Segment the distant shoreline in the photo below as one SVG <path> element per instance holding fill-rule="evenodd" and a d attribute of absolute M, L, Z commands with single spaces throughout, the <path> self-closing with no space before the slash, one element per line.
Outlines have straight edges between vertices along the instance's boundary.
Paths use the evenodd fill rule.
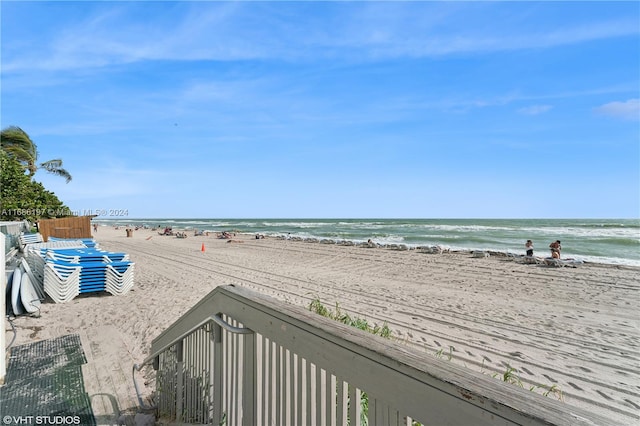
<path fill-rule="evenodd" d="M 528 239 L 534 240 L 534 255 L 545 257 L 549 254 L 548 245 L 558 239 L 562 239 L 563 257 L 577 259 L 585 262 L 640 267 L 640 220 L 609 219 L 605 220 L 587 219 L 570 220 L 558 219 L 551 220 L 529 219 L 352 219 L 186 219 L 179 218 L 160 219 L 98 219 L 94 222 L 103 225 L 123 225 L 161 227 L 169 226 L 188 232 L 195 229 L 217 232 L 232 230 L 249 234 L 257 233 L 275 237 L 288 235 L 305 239 L 348 241 L 358 244 L 371 240 L 381 245 L 405 245 L 411 248 L 426 246 L 440 246 L 455 251 L 489 251 L 500 253 L 525 254 L 524 242 Z"/>

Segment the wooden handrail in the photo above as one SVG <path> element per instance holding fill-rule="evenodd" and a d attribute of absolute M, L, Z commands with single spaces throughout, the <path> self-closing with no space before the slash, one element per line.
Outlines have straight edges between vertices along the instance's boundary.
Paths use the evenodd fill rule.
<path fill-rule="evenodd" d="M 258 379 L 254 377 L 257 364 L 261 362 L 263 370 L 271 366 L 259 358 L 257 342 L 270 342 L 267 351 L 271 351 L 271 344 L 278 345 L 289 354 L 283 362 L 293 362 L 294 356 L 306 363 L 307 368 L 321 369 L 340 383 L 349 383 L 349 394 L 353 398 L 359 388 L 385 407 L 380 412 L 388 416 L 388 407 L 400 415 L 431 424 L 460 424 L 489 425 L 502 424 L 561 425 L 603 425 L 614 424 L 611 420 L 590 412 L 509 384 L 449 362 L 412 351 L 397 343 L 323 317 L 300 307 L 291 305 L 243 288 L 232 286 L 218 286 L 184 315 L 153 340 L 151 354 L 146 361 L 152 360 L 195 330 L 212 321 L 227 331 L 234 331 L 213 318 L 221 319 L 220 314 L 239 322 L 254 335 L 244 342 L 247 347 L 242 355 L 243 374 L 246 396 L 242 398 L 244 416 L 249 412 L 253 421 L 258 410 L 253 406 L 263 400 L 256 396 Z M 221 395 L 222 380 L 218 376 L 214 386 L 214 395 Z M 212 375 L 220 375 L 222 366 L 218 366 Z M 276 370 L 273 377 L 278 377 L 285 372 Z M 281 360 L 280 351 L 271 356 Z M 260 392 L 270 392 L 271 388 L 263 387 Z M 220 336 L 215 336 L 216 344 L 220 344 Z M 301 382 L 295 386 L 300 390 Z M 274 397 L 279 398 L 277 389 Z M 240 420 L 229 419 L 232 423 Z M 223 352 L 218 346 L 218 354 Z"/>

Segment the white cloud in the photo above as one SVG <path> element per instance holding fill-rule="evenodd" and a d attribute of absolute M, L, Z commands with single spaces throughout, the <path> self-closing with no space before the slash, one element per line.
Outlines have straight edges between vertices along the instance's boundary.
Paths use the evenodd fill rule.
<path fill-rule="evenodd" d="M 618 101 L 610 102 L 594 109 L 596 113 L 617 118 L 633 120 L 640 120 L 640 99 L 636 98 L 637 99 L 630 99 L 626 101 Z"/>
<path fill-rule="evenodd" d="M 533 105 L 528 107 L 520 108 L 518 111 L 519 113 L 527 115 L 537 115 L 542 114 L 547 112 L 553 108 L 551 105 Z"/>
<path fill-rule="evenodd" d="M 36 69 L 52 71 L 95 68 L 153 60 L 172 60 L 181 61 L 204 60 L 228 61 L 271 58 L 287 60 L 312 60 L 337 56 L 363 60 L 400 57 L 428 57 L 464 53 L 472 54 L 536 48 L 546 48 L 639 34 L 635 19 L 622 18 L 596 22 L 578 23 L 556 28 L 516 27 L 503 23 L 490 28 L 485 25 L 486 18 L 504 9 L 485 6 L 463 7 L 456 4 L 376 3 L 363 5 L 313 6 L 316 17 L 302 6 L 289 6 L 253 3 L 195 3 L 168 5 L 159 11 L 148 9 L 139 5 L 102 6 L 78 21 L 68 24 L 58 31 L 31 42 L 31 48 L 18 51 L 3 52 L 3 73 L 28 71 Z M 523 11 L 513 15 L 515 20 L 522 19 Z"/>

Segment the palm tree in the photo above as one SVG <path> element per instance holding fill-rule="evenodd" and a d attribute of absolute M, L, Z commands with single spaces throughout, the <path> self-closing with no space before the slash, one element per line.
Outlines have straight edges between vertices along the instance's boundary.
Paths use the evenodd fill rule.
<path fill-rule="evenodd" d="M 38 164 L 38 153 L 36 144 L 30 138 L 20 127 L 14 126 L 10 126 L 0 131 L 0 145 L 3 151 L 20 162 L 29 173 L 29 176 L 33 176 L 38 169 L 43 169 L 48 172 L 65 178 L 67 183 L 73 179 L 68 171 L 62 167 L 62 159 L 49 160 Z"/>

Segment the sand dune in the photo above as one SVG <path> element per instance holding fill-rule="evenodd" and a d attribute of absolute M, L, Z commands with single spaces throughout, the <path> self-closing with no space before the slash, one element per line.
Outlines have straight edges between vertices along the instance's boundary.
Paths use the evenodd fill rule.
<path fill-rule="evenodd" d="M 506 258 L 474 258 L 467 253 L 435 254 L 322 244 L 239 235 L 236 243 L 205 236 L 182 239 L 160 235 L 150 230 L 135 231 L 132 238 L 126 238 L 124 229 L 100 228 L 95 236 L 104 249 L 128 252 L 136 265 L 135 289 L 124 296 L 97 295 L 83 296 L 65 304 L 43 303 L 41 318 L 18 318 L 15 324 L 20 328 L 17 344 L 103 325 L 113 326 L 120 331 L 131 358 L 141 361 L 147 354 L 152 340 L 217 285 L 232 284 L 246 287 L 299 306 L 307 306 L 316 297 L 329 308 L 338 303 L 342 310 L 380 324 L 387 322 L 398 342 L 430 356 L 438 356 L 487 374 L 502 374 L 508 366 L 515 368 L 525 388 L 556 386 L 562 393 L 565 403 L 605 415 L 621 424 L 639 423 L 640 399 L 640 324 L 637 308 L 640 304 L 640 268 L 585 264 L 578 268 L 556 268 L 520 264 Z"/>

